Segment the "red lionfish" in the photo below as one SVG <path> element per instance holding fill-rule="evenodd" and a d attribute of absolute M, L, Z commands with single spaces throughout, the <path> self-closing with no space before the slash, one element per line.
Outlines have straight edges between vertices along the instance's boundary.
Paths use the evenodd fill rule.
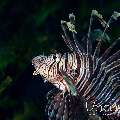
<path fill-rule="evenodd" d="M 100 48 L 102 47 L 104 36 L 106 31 L 109 27 L 112 22 L 116 20 L 120 15 L 118 12 L 114 12 L 107 23 L 104 19 L 102 15 L 97 12 L 96 10 L 92 10 L 90 19 L 90 23 L 87 35 L 80 44 L 77 40 L 77 33 L 75 27 L 75 14 L 69 14 L 69 22 L 61 20 L 61 24 L 64 34 L 62 37 L 68 47 L 72 52 L 70 53 L 66 53 L 62 54 L 58 53 L 47 56 L 41 55 L 33 58 L 32 63 L 35 68 L 33 75 L 40 74 L 44 79 L 48 81 L 58 88 L 60 90 L 56 92 L 54 91 L 48 93 L 48 98 L 49 102 L 46 108 L 49 120 L 116 120 L 120 119 L 120 50 L 110 55 L 112 50 L 118 44 L 120 37 L 116 40 L 100 55 Z M 97 44 L 93 52 L 93 47 L 92 40 L 90 36 L 91 30 L 91 26 L 94 18 L 98 19 L 104 29 L 102 35 L 97 38 Z M 72 34 L 72 38 L 68 37 L 70 32 Z"/>

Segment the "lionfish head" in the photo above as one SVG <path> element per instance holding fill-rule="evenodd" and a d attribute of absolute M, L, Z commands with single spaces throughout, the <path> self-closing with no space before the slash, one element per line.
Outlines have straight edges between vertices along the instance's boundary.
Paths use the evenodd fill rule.
<path fill-rule="evenodd" d="M 75 54 L 68 54 L 68 57 L 66 57 L 66 54 L 62 55 L 59 53 L 57 54 L 52 54 L 48 56 L 41 55 L 34 58 L 33 57 L 32 63 L 34 66 L 35 70 L 33 74 L 34 75 L 40 74 L 46 82 L 47 81 L 48 81 L 54 85 L 58 88 L 63 91 L 67 91 L 66 90 L 70 91 L 71 87 L 73 92 L 74 91 L 73 95 L 75 93 L 76 95 L 76 91 L 74 89 L 73 79 L 74 78 L 67 76 L 72 74 L 71 73 L 77 68 L 76 61 L 77 60 L 72 60 L 73 55 L 75 59 Z M 67 59 L 70 58 L 72 59 Z"/>
<path fill-rule="evenodd" d="M 39 74 L 45 76 L 43 77 L 48 77 L 46 76 L 47 74 L 47 69 L 49 65 L 53 63 L 55 59 L 54 60 L 54 55 L 47 56 L 41 55 L 37 56 L 36 57 L 32 59 L 32 65 L 34 66 L 35 70 L 33 74 L 34 75 L 35 75 Z"/>
<path fill-rule="evenodd" d="M 58 71 L 57 66 L 58 63 L 60 62 L 61 54 L 52 54 L 48 56 L 41 55 L 36 57 L 32 59 L 32 63 L 35 69 L 35 72 L 34 70 L 33 75 L 35 75 L 40 74 L 46 82 L 47 81 L 48 81 L 54 85 L 58 87 L 62 90 L 63 90 L 65 89 L 63 85 L 61 84 L 62 80 L 62 77 Z"/>

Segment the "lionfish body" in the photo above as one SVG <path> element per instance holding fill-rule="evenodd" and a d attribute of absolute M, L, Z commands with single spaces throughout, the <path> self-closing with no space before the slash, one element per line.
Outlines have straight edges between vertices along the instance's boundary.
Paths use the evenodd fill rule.
<path fill-rule="evenodd" d="M 70 22 L 61 21 L 62 28 L 64 32 L 64 36 L 62 36 L 66 44 L 70 49 L 73 53 L 56 54 L 52 54 L 48 57 L 43 55 L 35 57 L 32 62 L 35 68 L 34 75 L 40 74 L 44 79 L 48 81 L 57 87 L 60 91 L 58 92 L 52 91 L 52 93 L 48 93 L 48 98 L 49 102 L 46 108 L 49 118 L 49 120 L 99 120 L 103 119 L 108 120 L 116 120 L 120 119 L 120 49 L 112 55 L 109 55 L 111 51 L 119 41 L 119 39 L 114 42 L 101 56 L 99 55 L 103 37 L 107 28 L 108 28 L 112 18 L 116 20 L 120 13 L 114 12 L 107 24 L 101 15 L 95 10 L 93 10 L 91 16 L 89 29 L 87 37 L 85 39 L 84 43 L 87 43 L 85 48 L 81 46 L 76 39 L 76 35 L 77 33 L 75 29 L 75 16 L 72 14 L 69 15 Z M 104 25 L 105 29 L 101 37 L 98 38 L 98 42 L 93 54 L 92 53 L 92 41 L 90 38 L 92 19 L 93 16 L 98 17 L 98 18 L 102 25 Z M 69 38 L 68 34 L 69 30 L 73 36 L 73 41 Z"/>

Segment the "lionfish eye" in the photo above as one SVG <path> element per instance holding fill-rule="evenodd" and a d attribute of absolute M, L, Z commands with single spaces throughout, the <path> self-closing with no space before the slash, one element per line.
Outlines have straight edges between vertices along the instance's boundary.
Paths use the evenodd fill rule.
<path fill-rule="evenodd" d="M 57 58 L 56 55 L 53 55 L 53 59 L 55 60 Z"/>
<path fill-rule="evenodd" d="M 45 60 L 45 56 L 40 56 L 39 58 L 39 62 L 41 62 Z"/>

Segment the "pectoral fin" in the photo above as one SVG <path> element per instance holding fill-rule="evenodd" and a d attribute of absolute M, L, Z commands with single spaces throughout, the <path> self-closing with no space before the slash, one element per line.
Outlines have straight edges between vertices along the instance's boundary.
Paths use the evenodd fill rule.
<path fill-rule="evenodd" d="M 75 86 L 72 81 L 72 79 L 68 76 L 66 72 L 62 71 L 61 72 L 63 75 L 65 81 L 68 87 L 71 92 L 71 93 L 73 96 L 77 96 L 77 91 Z"/>

